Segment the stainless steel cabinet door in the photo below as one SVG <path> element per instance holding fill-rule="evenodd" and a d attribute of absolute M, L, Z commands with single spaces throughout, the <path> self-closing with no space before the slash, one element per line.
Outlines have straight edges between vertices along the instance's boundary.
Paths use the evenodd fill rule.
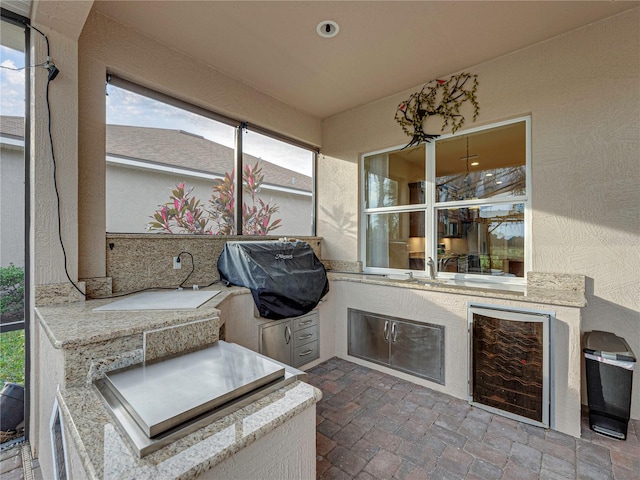
<path fill-rule="evenodd" d="M 292 340 L 292 334 L 290 324 L 289 319 L 260 327 L 260 353 L 261 353 L 273 359 L 287 364 L 291 364 Z"/>
<path fill-rule="evenodd" d="M 389 358 L 389 345 L 387 342 L 391 321 L 378 317 L 374 315 L 365 313 L 361 315 L 349 315 L 348 334 L 348 353 L 353 356 L 362 358 L 379 363 L 388 364 Z"/>
<path fill-rule="evenodd" d="M 390 366 L 395 369 L 407 372 L 439 383 L 444 384 L 444 371 L 443 340 L 444 330 L 442 326 L 430 325 L 397 321 L 392 321 L 390 327 L 389 338 L 391 346 L 390 352 Z"/>

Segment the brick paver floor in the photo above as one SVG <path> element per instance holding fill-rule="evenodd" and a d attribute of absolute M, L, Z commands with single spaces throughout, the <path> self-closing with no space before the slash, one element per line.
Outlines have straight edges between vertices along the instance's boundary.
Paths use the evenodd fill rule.
<path fill-rule="evenodd" d="M 592 432 L 583 418 L 581 439 L 522 423 L 470 406 L 467 402 L 335 357 L 307 371 L 310 383 L 322 390 L 323 398 L 317 405 L 317 478 L 321 480 L 340 479 L 375 480 L 445 479 L 488 480 L 516 480 L 523 479 L 640 480 L 640 421 L 630 421 L 627 441 L 611 439 Z"/>
<path fill-rule="evenodd" d="M 22 467 L 22 461 L 21 448 L 18 446 L 5 451 L 0 452 L 0 478 L 3 480 L 23 480 L 24 478 Z"/>
<path fill-rule="evenodd" d="M 28 444 L 18 444 L 9 446 L 5 445 L 4 447 L 9 447 L 4 450 L 0 450 L 0 480 L 43 480 L 41 472 L 37 460 L 32 460 Z M 24 468 L 28 468 L 26 475 Z"/>

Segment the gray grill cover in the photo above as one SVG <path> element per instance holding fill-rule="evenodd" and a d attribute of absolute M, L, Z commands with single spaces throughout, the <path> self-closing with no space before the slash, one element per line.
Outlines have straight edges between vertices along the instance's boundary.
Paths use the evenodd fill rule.
<path fill-rule="evenodd" d="M 290 242 L 270 241 L 240 241 L 236 242 L 227 242 L 218 261 L 218 268 L 222 280 L 229 284 L 246 287 L 251 290 L 257 309 L 262 317 L 270 319 L 281 319 L 302 315 L 312 310 L 329 290 L 329 285 L 324 266 L 316 256 L 309 244 L 301 241 Z"/>

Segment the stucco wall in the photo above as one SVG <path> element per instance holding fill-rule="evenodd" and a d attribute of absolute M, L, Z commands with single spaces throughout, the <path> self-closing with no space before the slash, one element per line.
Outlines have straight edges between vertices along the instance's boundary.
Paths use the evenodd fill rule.
<path fill-rule="evenodd" d="M 241 450 L 218 465 L 202 474 L 202 480 L 215 480 L 223 478 L 232 479 L 250 479 L 255 478 L 312 480 L 316 478 L 315 435 L 315 415 L 316 407 L 314 405 Z"/>
<path fill-rule="evenodd" d="M 19 267 L 23 267 L 25 258 L 25 239 L 24 234 L 25 220 L 25 187 L 24 183 L 25 171 L 24 147 L 5 144 L 0 144 L 0 208 L 2 212 L 2 222 L 0 226 L 0 267 L 5 267 L 12 263 Z"/>
<path fill-rule="evenodd" d="M 32 256 L 31 262 L 34 269 L 32 277 L 37 285 L 53 284 L 67 281 L 63 252 L 58 237 L 60 232 L 67 256 L 66 266 L 70 277 L 77 280 L 78 223 L 77 208 L 78 201 L 77 188 L 78 109 L 77 94 L 78 83 L 77 62 L 77 42 L 40 25 L 43 32 L 47 34 L 52 49 L 51 56 L 61 73 L 49 85 L 49 110 L 46 101 L 47 70 L 35 68 L 31 78 L 31 88 L 33 99 L 30 105 L 31 131 L 30 143 L 31 159 L 31 170 Z M 40 35 L 32 35 L 31 59 L 33 63 L 41 63 L 47 54 L 45 43 Z M 60 207 L 60 230 L 58 226 L 57 201 L 54 184 L 54 170 L 56 175 Z M 55 170 L 49 140 L 49 125 L 54 142 Z"/>
<path fill-rule="evenodd" d="M 65 389 L 64 351 L 53 347 L 49 339 L 39 325 L 35 330 L 36 353 L 32 352 L 34 359 L 33 363 L 36 367 L 35 376 L 32 375 L 30 413 L 30 442 L 35 455 L 39 460 L 44 478 L 54 478 L 53 469 L 53 455 L 50 436 L 50 419 L 58 388 Z M 33 399 L 38 399 L 36 403 Z"/>
<path fill-rule="evenodd" d="M 321 138 L 321 124 L 319 119 L 303 113 L 279 101 L 224 75 L 212 67 L 196 61 L 176 51 L 102 15 L 91 12 L 79 40 L 79 54 L 78 58 L 80 75 L 79 96 L 80 118 L 79 163 L 79 265 L 80 277 L 100 277 L 105 275 L 105 196 L 104 187 L 105 165 L 105 81 L 107 70 L 126 79 L 186 101 L 253 124 L 263 126 L 296 139 L 319 145 Z"/>
<path fill-rule="evenodd" d="M 474 126 L 526 115 L 532 117 L 532 263 L 527 270 L 586 274 L 588 307 L 583 310 L 583 331 L 599 329 L 613 332 L 627 339 L 636 355 L 640 357 L 640 241 L 640 166 L 637 153 L 640 149 L 640 8 L 627 12 L 503 57 L 466 69 L 479 77 L 480 116 Z M 325 120 L 323 124 L 323 152 L 327 158 L 320 162 L 318 174 L 319 190 L 318 234 L 324 237 L 323 254 L 325 259 L 356 260 L 359 254 L 352 221 L 358 217 L 358 159 L 360 154 L 391 146 L 404 145 L 409 141 L 393 118 L 398 104 L 422 86 L 412 89 Z M 335 215 L 326 212 L 338 212 L 351 223 L 347 240 L 336 226 Z M 640 419 L 640 388 L 635 387 L 631 415 Z M 640 375 L 636 369 L 634 385 L 640 384 Z"/>

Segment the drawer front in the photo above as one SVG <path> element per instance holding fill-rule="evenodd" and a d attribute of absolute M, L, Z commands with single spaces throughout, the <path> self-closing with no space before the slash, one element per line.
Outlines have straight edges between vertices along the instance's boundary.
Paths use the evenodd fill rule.
<path fill-rule="evenodd" d="M 310 327 L 300 330 L 293 332 L 294 340 L 293 344 L 294 348 L 313 342 L 318 340 L 318 324 Z"/>
<path fill-rule="evenodd" d="M 293 354 L 293 366 L 298 367 L 307 363 L 311 361 L 319 358 L 319 348 L 318 341 L 313 342 L 294 349 Z"/>
<path fill-rule="evenodd" d="M 313 311 L 308 314 L 300 317 L 298 317 L 293 319 L 293 330 L 296 331 L 318 324 L 318 318 L 319 316 L 317 311 Z"/>

